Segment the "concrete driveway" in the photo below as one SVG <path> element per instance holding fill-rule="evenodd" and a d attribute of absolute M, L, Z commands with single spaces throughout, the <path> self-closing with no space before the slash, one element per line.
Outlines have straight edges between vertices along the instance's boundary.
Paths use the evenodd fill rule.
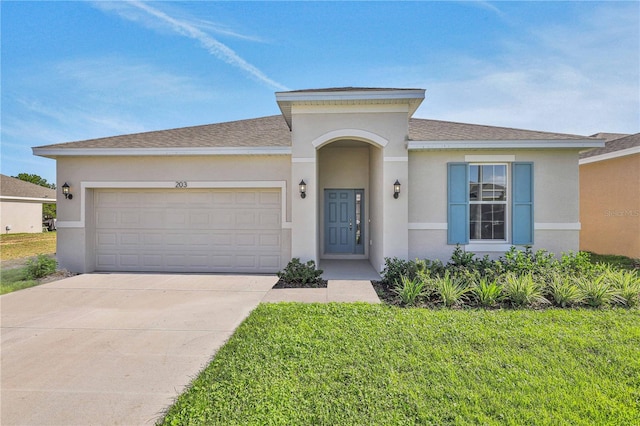
<path fill-rule="evenodd" d="M 235 329 L 260 302 L 278 279 L 274 276 L 158 275 L 141 274 L 89 274 L 74 277 L 9 294 L 0 297 L 1 321 L 1 425 L 88 425 L 115 424 L 132 425 L 153 424 L 231 335 Z"/>

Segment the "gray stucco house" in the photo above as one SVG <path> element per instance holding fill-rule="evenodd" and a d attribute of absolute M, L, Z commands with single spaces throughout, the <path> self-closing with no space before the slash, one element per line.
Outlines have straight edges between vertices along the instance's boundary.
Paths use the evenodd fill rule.
<path fill-rule="evenodd" d="M 578 156 L 580 151 L 605 145 L 599 138 L 411 118 L 426 94 L 423 89 L 369 88 L 336 88 L 275 93 L 281 114 L 267 117 L 36 147 L 33 154 L 57 159 L 57 182 L 68 184 L 73 197 L 58 204 L 58 255 L 61 266 L 76 272 L 105 271 L 140 271 L 272 273 L 283 268 L 292 257 L 319 262 L 323 259 L 368 259 L 376 270 L 381 270 L 385 257 L 448 259 L 457 243 L 478 254 L 500 255 L 512 245 L 527 245 L 556 252 L 578 249 L 580 230 Z"/>

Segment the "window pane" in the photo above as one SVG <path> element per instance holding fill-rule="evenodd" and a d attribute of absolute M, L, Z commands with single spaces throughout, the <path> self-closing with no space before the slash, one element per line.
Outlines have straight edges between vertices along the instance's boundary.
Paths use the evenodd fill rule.
<path fill-rule="evenodd" d="M 481 205 L 477 204 L 471 204 L 470 207 L 470 239 L 481 239 Z"/>
<path fill-rule="evenodd" d="M 479 166 L 473 165 L 469 167 L 469 200 L 479 200 Z"/>

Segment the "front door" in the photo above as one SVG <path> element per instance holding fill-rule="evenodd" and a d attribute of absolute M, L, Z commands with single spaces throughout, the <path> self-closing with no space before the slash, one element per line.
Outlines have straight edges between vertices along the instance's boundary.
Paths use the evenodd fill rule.
<path fill-rule="evenodd" d="M 326 189 L 325 192 L 325 253 L 332 254 L 364 254 L 364 209 L 363 190 L 349 189 Z"/>

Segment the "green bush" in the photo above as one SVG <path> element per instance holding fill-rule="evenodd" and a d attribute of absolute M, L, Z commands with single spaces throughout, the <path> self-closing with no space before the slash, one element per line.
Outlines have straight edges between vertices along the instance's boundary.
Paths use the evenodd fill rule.
<path fill-rule="evenodd" d="M 428 295 L 425 285 L 425 281 L 418 278 L 411 279 L 401 275 L 400 282 L 396 283 L 392 291 L 400 298 L 401 303 L 405 306 L 414 306 L 419 300 L 421 298 Z"/>
<path fill-rule="evenodd" d="M 434 285 L 436 293 L 439 297 L 440 301 L 447 307 L 451 307 L 460 302 L 466 299 L 466 294 L 473 289 L 464 281 L 459 278 L 452 276 L 448 270 L 447 270 L 442 278 L 435 279 Z"/>
<path fill-rule="evenodd" d="M 605 274 L 616 293 L 613 301 L 619 304 L 629 307 L 636 307 L 640 302 L 640 277 L 635 271 L 619 270 L 620 271 L 610 270 Z"/>
<path fill-rule="evenodd" d="M 301 263 L 299 258 L 293 258 L 282 271 L 278 272 L 277 275 L 280 279 L 288 283 L 292 283 L 309 286 L 318 285 L 321 281 L 321 276 L 324 270 L 316 269 L 315 261 L 311 260 L 305 263 Z"/>
<path fill-rule="evenodd" d="M 505 298 L 512 306 L 519 307 L 531 306 L 534 305 L 548 303 L 543 294 L 543 287 L 534 278 L 533 274 L 529 273 L 518 276 L 513 271 L 504 275 L 504 286 L 503 286 Z"/>
<path fill-rule="evenodd" d="M 611 284 L 607 273 L 604 273 L 595 277 L 583 277 L 579 279 L 579 285 L 584 301 L 588 306 L 595 307 L 601 307 L 609 304 L 613 300 L 616 295 L 616 291 Z"/>
<path fill-rule="evenodd" d="M 55 272 L 57 268 L 57 261 L 49 256 L 43 254 L 39 254 L 36 259 L 31 259 L 26 263 L 27 277 L 29 279 L 37 279 L 42 278 Z"/>
<path fill-rule="evenodd" d="M 548 300 L 556 306 L 561 307 L 565 307 L 579 304 L 583 301 L 583 296 L 578 285 L 576 285 L 575 279 L 563 274 L 557 273 L 552 276 L 551 282 L 548 284 L 547 288 Z"/>
<path fill-rule="evenodd" d="M 491 307 L 495 305 L 501 299 L 502 295 L 502 286 L 498 284 L 497 279 L 489 280 L 485 277 L 480 279 L 477 285 L 472 290 L 475 296 L 477 302 L 480 306 L 485 307 Z"/>

